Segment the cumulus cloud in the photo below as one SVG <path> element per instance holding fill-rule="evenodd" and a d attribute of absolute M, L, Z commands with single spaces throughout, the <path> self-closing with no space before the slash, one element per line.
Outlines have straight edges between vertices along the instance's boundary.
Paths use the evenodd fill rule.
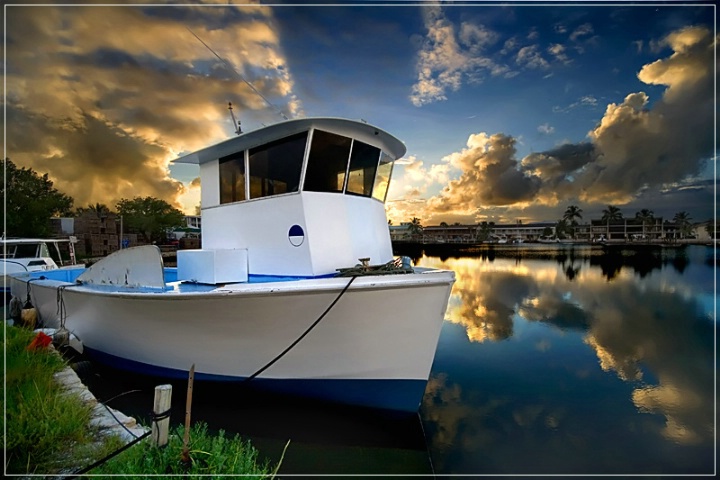
<path fill-rule="evenodd" d="M 498 40 L 498 34 L 484 26 L 463 22 L 458 28 L 445 17 L 440 6 L 428 6 L 423 8 L 424 20 L 428 32 L 420 50 L 416 67 L 418 74 L 418 78 L 411 91 L 410 100 L 417 107 L 437 101 L 447 100 L 447 91 L 457 91 L 465 81 L 478 82 L 482 81 L 483 72 L 488 71 L 492 75 L 506 74 L 510 68 L 498 64 L 490 58 L 482 55 L 484 49 Z"/>
<path fill-rule="evenodd" d="M 443 161 L 464 173 L 458 178 L 450 181 L 439 194 L 428 201 L 428 206 L 432 211 L 440 212 L 463 211 L 461 212 L 478 211 L 481 207 L 490 205 L 497 206 L 530 201 L 540 188 L 539 179 L 518 169 L 519 163 L 515 157 L 515 139 L 506 135 L 498 134 L 490 136 L 482 133 L 469 136 L 466 148 L 447 157 Z"/>
<path fill-rule="evenodd" d="M 454 177 L 441 192 L 428 200 L 425 212 L 426 218 L 444 214 L 479 215 L 483 209 L 492 206 L 513 206 L 522 208 L 530 203 L 553 206 L 572 197 L 582 202 L 622 204 L 630 202 L 649 187 L 662 188 L 680 183 L 699 174 L 712 154 L 714 109 L 713 92 L 714 39 L 709 29 L 690 27 L 671 33 L 663 41 L 674 50 L 671 55 L 643 67 L 637 77 L 646 84 L 664 85 L 667 89 L 653 105 L 645 92 L 629 93 L 622 102 L 607 105 L 604 115 L 595 128 L 589 132 L 587 142 L 562 145 L 551 150 L 531 154 L 521 160 L 516 158 L 515 139 L 506 135 L 480 133 L 471 135 L 465 148 L 444 158 L 443 162 L 451 166 L 450 176 Z M 586 95 L 575 106 L 596 106 L 597 98 Z M 541 131 L 551 129 L 548 125 L 539 127 Z"/>
<path fill-rule="evenodd" d="M 16 163 L 49 173 L 57 188 L 75 198 L 77 205 L 99 202 L 111 205 L 123 197 L 153 195 L 179 206 L 192 187 L 171 179 L 167 164 L 182 151 L 188 151 L 228 137 L 232 128 L 226 108 L 229 100 L 247 118 L 252 111 L 257 122 L 280 119 L 266 104 L 192 36 L 186 25 L 223 56 L 264 95 L 279 103 L 287 113 L 295 114 L 300 106 L 293 94 L 293 84 L 268 7 L 253 5 L 239 7 L 205 8 L 197 6 L 144 9 L 140 7 L 63 7 L 55 6 L 9 7 L 7 11 L 7 156 Z"/>

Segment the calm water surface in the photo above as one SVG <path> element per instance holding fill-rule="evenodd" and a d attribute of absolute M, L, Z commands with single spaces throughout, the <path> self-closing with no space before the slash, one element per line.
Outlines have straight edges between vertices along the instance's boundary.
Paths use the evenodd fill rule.
<path fill-rule="evenodd" d="M 196 386 L 192 419 L 206 421 L 210 427 L 249 437 L 268 459 L 276 462 L 288 438 L 291 442 L 279 473 L 499 474 L 712 474 L 715 470 L 715 310 L 713 249 L 701 245 L 683 249 L 612 255 L 580 248 L 542 253 L 527 247 L 509 255 L 494 251 L 477 253 L 473 258 L 416 257 L 417 265 L 454 269 L 457 274 L 429 383 L 419 416 L 398 418 L 378 412 L 315 404 L 208 385 Z M 159 382 L 98 368 L 90 384 L 101 401 L 131 390 L 140 390 L 111 401 L 110 405 L 145 419 L 152 402 L 151 386 Z M 184 384 L 174 386 L 173 423 L 183 421 Z"/>

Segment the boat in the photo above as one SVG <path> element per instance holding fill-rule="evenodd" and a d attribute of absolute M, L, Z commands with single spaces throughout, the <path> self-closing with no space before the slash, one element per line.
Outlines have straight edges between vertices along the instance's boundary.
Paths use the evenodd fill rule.
<path fill-rule="evenodd" d="M 487 240 L 486 240 L 481 243 L 490 244 L 504 244 L 508 243 L 508 241 L 507 236 L 501 234 L 501 235 L 490 234 Z"/>
<path fill-rule="evenodd" d="M 540 236 L 537 240 L 538 243 L 553 244 L 560 243 L 560 239 L 558 237 L 554 236 Z"/>
<path fill-rule="evenodd" d="M 408 259 L 393 257 L 384 204 L 395 161 L 404 155 L 407 147 L 396 137 L 363 121 L 324 117 L 288 120 L 245 133 L 174 160 L 199 165 L 201 180 L 202 249 L 177 251 L 177 268 L 165 267 L 158 248 L 151 245 L 119 250 L 87 268 L 11 274 L 12 295 L 23 296 L 28 290 L 44 326 L 67 329 L 81 340 L 85 352 L 98 360 L 122 369 L 171 378 L 185 378 L 194 364 L 195 380 L 241 383 L 256 388 L 329 402 L 416 413 L 426 388 L 455 275 L 448 270 L 413 267 Z"/>
<path fill-rule="evenodd" d="M 0 241 L 1 250 L 0 255 L 2 262 L 2 282 L 4 305 L 8 305 L 10 298 L 7 274 L 22 272 L 30 272 L 54 270 L 61 268 L 72 268 L 77 266 L 75 255 L 74 245 L 77 241 L 75 237 L 63 238 L 3 238 Z M 67 244 L 69 255 L 69 263 L 64 259 L 60 249 L 60 244 Z"/>
<path fill-rule="evenodd" d="M 76 263 L 74 245 L 76 241 L 75 237 L 59 239 L 27 238 L 4 238 L 0 239 L 1 252 L 3 265 L 2 270 L 4 274 L 19 272 L 42 271 L 72 267 Z M 61 253 L 60 244 L 68 243 L 70 263 L 66 263 Z"/>

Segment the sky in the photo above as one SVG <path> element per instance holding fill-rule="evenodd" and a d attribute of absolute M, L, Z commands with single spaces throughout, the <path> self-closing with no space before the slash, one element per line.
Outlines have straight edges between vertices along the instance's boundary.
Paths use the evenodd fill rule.
<path fill-rule="evenodd" d="M 275 3 L 232 5 L 208 3 L 111 6 L 93 5 L 4 5 L 5 156 L 15 163 L 48 174 L 57 189 L 75 198 L 75 207 L 149 195 L 163 199 L 192 215 L 200 201 L 199 167 L 171 163 L 177 156 L 234 136 L 228 101 L 245 132 L 289 118 L 328 116 L 362 119 L 397 136 L 407 145 L 407 154 L 396 164 L 386 206 L 388 217 L 396 224 L 418 217 L 424 226 L 451 223 L 556 221 L 570 204 L 581 207 L 584 221 L 600 217 L 609 204 L 619 207 L 626 218 L 645 208 L 666 219 L 683 210 L 698 222 L 715 216 L 716 85 L 716 8 L 712 2 L 691 3 L 566 3 L 396 2 L 392 5 L 367 2 L 305 6 Z"/>

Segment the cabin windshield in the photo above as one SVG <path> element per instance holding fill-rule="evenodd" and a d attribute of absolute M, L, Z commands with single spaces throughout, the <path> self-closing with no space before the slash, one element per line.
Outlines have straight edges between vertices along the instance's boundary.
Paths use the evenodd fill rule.
<path fill-rule="evenodd" d="M 369 197 L 372 195 L 375 177 L 376 172 L 380 155 L 380 149 L 356 140 L 353 140 L 352 151 L 350 158 L 349 170 L 346 191 L 348 193 Z"/>
<path fill-rule="evenodd" d="M 317 130 L 313 132 L 312 142 L 307 167 L 304 187 L 304 191 L 329 192 L 342 193 L 344 186 L 348 161 L 352 143 L 352 139 L 324 131 Z"/>
<path fill-rule="evenodd" d="M 385 202 L 392 174 L 394 163 L 393 158 L 383 152 L 382 152 L 375 179 L 375 183 L 373 189 L 373 197 L 380 201 Z"/>
<path fill-rule="evenodd" d="M 377 147 L 346 136 L 315 129 L 290 136 L 244 151 L 238 152 L 219 159 L 220 203 L 223 204 L 300 191 L 303 163 L 307 153 L 307 160 L 302 191 L 341 193 L 372 198 L 385 202 L 392 172 L 394 159 Z M 307 146 L 309 136 L 311 140 L 309 150 Z"/>
<path fill-rule="evenodd" d="M 306 142 L 307 142 L 307 132 L 303 132 L 250 150 L 249 159 L 250 199 L 298 191 L 299 187 Z"/>

